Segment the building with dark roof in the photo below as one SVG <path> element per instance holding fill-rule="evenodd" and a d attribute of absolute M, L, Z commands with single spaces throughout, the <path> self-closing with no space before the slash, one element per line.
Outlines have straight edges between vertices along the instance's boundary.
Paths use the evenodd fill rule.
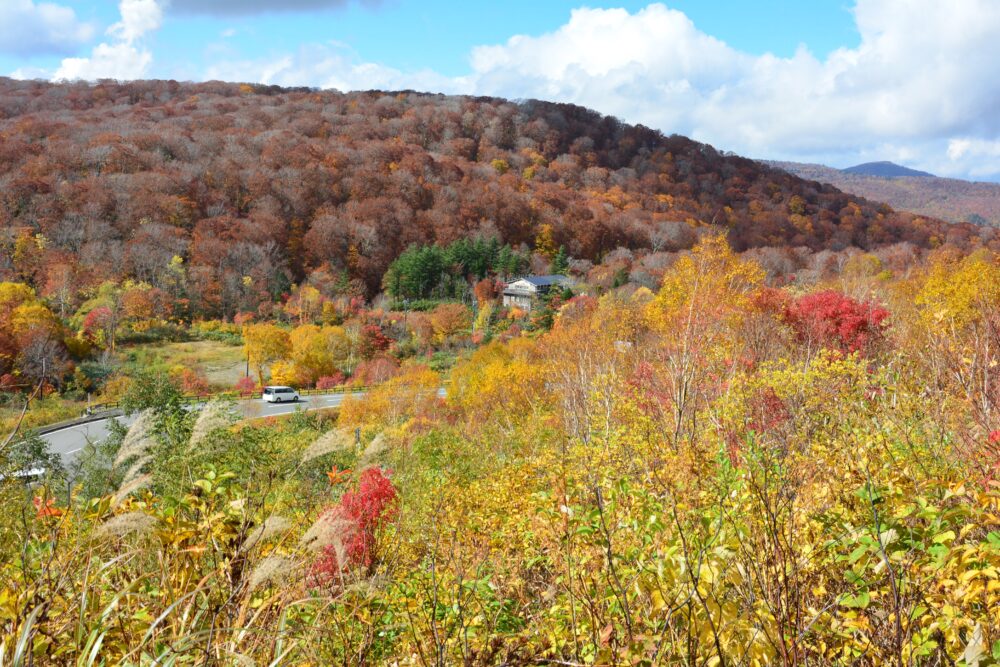
<path fill-rule="evenodd" d="M 503 294 L 503 306 L 515 307 L 526 311 L 530 311 L 539 298 L 549 292 L 552 288 L 568 286 L 570 282 L 566 276 L 560 275 L 534 275 L 523 277 L 506 284 Z"/>

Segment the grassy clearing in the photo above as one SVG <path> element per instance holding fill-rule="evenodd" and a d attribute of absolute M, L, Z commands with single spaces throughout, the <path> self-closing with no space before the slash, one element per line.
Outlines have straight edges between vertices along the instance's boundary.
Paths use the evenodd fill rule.
<path fill-rule="evenodd" d="M 79 417 L 86 407 L 86 401 L 73 401 L 55 395 L 34 400 L 25 414 L 21 425 L 22 431 L 43 426 L 57 422 Z M 16 427 L 24 402 L 19 398 L 0 406 L 0 437 L 10 432 Z"/>
<path fill-rule="evenodd" d="M 137 371 L 168 372 L 173 368 L 180 366 L 194 370 L 205 376 L 212 387 L 228 390 L 245 373 L 246 363 L 242 347 L 217 341 L 203 340 L 197 341 L 143 345 L 125 348 L 120 351 L 123 374 L 130 375 Z"/>

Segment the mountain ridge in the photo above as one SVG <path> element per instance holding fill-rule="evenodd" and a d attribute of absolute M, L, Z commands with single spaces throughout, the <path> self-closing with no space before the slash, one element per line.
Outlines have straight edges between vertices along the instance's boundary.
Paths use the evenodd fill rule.
<path fill-rule="evenodd" d="M 995 183 L 967 181 L 936 176 L 911 176 L 890 178 L 854 173 L 824 165 L 783 161 L 765 161 L 765 163 L 806 179 L 831 185 L 843 191 L 874 200 L 883 201 L 897 209 L 934 217 L 954 223 L 967 222 L 982 225 L 1000 226 L 1000 184 Z"/>
<path fill-rule="evenodd" d="M 864 163 L 841 169 L 842 172 L 849 174 L 890 178 L 913 177 L 935 177 L 932 173 L 912 169 L 889 161 L 876 161 Z"/>

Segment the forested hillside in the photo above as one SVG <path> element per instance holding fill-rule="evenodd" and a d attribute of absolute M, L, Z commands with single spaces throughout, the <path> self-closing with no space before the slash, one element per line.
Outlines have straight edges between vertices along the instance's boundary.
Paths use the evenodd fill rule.
<path fill-rule="evenodd" d="M 57 85 L 0 78 L 0 280 L 23 282 L 71 311 L 104 281 L 130 278 L 151 286 L 174 318 L 229 317 L 279 301 L 293 285 L 308 282 L 322 291 L 375 295 L 391 262 L 411 244 L 447 243 L 474 235 L 530 250 L 542 228 L 574 258 L 598 261 L 615 248 L 673 250 L 688 248 L 697 240 L 690 228 L 711 223 L 725 229 L 735 250 L 758 246 L 803 246 L 813 249 L 869 248 L 905 240 L 926 248 L 950 241 L 964 247 L 980 230 L 916 218 L 742 158 L 724 156 L 708 145 L 634 126 L 570 105 L 419 94 L 372 92 L 346 94 L 220 83 L 182 84 L 170 81 Z"/>

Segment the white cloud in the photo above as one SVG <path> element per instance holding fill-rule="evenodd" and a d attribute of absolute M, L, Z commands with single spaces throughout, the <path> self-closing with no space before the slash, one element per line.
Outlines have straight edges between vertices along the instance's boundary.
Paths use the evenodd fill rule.
<path fill-rule="evenodd" d="M 990 178 L 1000 174 L 1000 139 L 964 138 L 955 138 L 948 141 L 947 150 L 947 157 L 951 163 L 951 171 L 958 171 L 971 177 Z"/>
<path fill-rule="evenodd" d="M 113 44 L 101 43 L 93 49 L 89 58 L 65 58 L 53 76 L 54 80 L 95 80 L 100 79 L 133 80 L 142 78 L 153 60 L 150 52 L 127 43 L 119 43 Z"/>
<path fill-rule="evenodd" d="M 17 69 L 10 73 L 9 78 L 21 80 L 46 79 L 51 76 L 51 71 L 41 68 L 30 66 L 26 66 Z"/>
<path fill-rule="evenodd" d="M 218 63 L 208 68 L 205 78 L 232 81 L 251 82 L 284 86 L 309 86 L 346 91 L 376 89 L 398 90 L 404 88 L 454 93 L 463 92 L 467 87 L 462 85 L 462 80 L 442 76 L 428 70 L 405 73 L 395 69 L 374 63 L 360 62 L 340 44 L 302 46 L 297 53 L 261 59 Z"/>
<path fill-rule="evenodd" d="M 93 37 L 94 28 L 92 24 L 78 20 L 72 8 L 49 2 L 35 2 L 31 0 L 1 0 L 0 5 L 0 51 L 20 55 L 30 55 L 46 53 L 54 53 L 61 54 L 70 53 Z"/>
<path fill-rule="evenodd" d="M 119 11 L 122 19 L 108 28 L 107 33 L 112 39 L 94 47 L 89 57 L 63 59 L 62 63 L 53 76 L 57 80 L 93 80 L 103 78 L 126 80 L 142 78 L 146 73 L 153 58 L 151 52 L 140 43 L 146 34 L 156 31 L 162 24 L 163 10 L 157 0 L 119 0 Z"/>
<path fill-rule="evenodd" d="M 157 0 L 120 0 L 119 9 L 122 20 L 114 24 L 108 29 L 108 34 L 112 35 L 125 42 L 130 44 L 149 32 L 153 32 L 159 28 L 162 22 L 163 14 L 162 8 Z"/>

